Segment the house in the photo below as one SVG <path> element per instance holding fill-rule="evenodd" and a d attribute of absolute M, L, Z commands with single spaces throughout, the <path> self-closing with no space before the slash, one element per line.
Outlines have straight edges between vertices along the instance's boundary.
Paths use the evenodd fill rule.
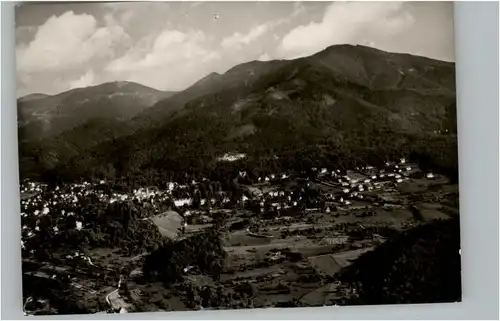
<path fill-rule="evenodd" d="M 227 153 L 223 155 L 224 156 L 218 158 L 219 161 L 232 162 L 242 159 L 246 157 L 246 154 L 242 153 Z"/>
<path fill-rule="evenodd" d="M 181 207 L 185 205 L 191 205 L 192 203 L 192 199 L 190 198 L 184 198 L 182 199 L 178 199 L 174 200 L 174 205 L 177 207 Z"/>

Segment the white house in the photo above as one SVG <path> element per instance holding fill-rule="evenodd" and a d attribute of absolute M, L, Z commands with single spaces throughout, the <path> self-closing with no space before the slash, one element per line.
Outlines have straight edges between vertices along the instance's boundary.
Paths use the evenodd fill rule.
<path fill-rule="evenodd" d="M 183 198 L 185 199 L 180 199 L 174 200 L 174 205 L 178 207 L 181 207 L 185 205 L 191 205 L 192 203 L 192 199 L 188 198 Z"/>

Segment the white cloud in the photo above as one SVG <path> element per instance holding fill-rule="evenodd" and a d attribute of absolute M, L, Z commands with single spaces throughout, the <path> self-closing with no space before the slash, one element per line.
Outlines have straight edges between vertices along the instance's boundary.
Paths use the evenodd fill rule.
<path fill-rule="evenodd" d="M 204 33 L 199 31 L 182 32 L 178 30 L 166 29 L 155 36 L 148 36 L 142 39 L 122 56 L 112 61 L 105 67 L 105 71 L 112 73 L 115 78 L 136 81 L 155 88 L 182 89 L 210 70 L 210 62 L 220 58 L 220 54 L 208 48 L 208 40 Z"/>
<path fill-rule="evenodd" d="M 223 48 L 228 49 L 239 48 L 243 45 L 247 45 L 256 40 L 265 34 L 269 29 L 271 25 L 265 24 L 254 27 L 246 34 L 242 34 L 237 32 L 230 36 L 222 39 L 221 44 Z"/>
<path fill-rule="evenodd" d="M 25 21 L 16 28 L 19 93 L 35 92 L 57 93 L 71 86 L 91 84 L 97 81 L 130 80 L 161 89 L 183 89 L 203 76 L 213 71 L 222 72 L 236 64 L 256 59 L 262 60 L 303 57 L 338 43 L 363 44 L 390 51 L 407 52 L 433 57 L 453 58 L 452 4 L 443 2 L 407 2 L 403 3 L 385 2 L 340 2 L 315 4 L 297 1 L 286 6 L 269 6 L 253 11 L 254 4 L 249 4 L 247 11 L 238 6 L 231 7 L 225 4 L 220 7 L 206 4 L 199 6 L 193 2 L 182 3 L 148 2 L 110 2 L 96 4 L 99 15 L 81 14 L 69 11 L 47 18 L 48 9 L 40 10 L 44 22 Z M 213 12 L 219 12 L 222 18 L 213 24 Z M 240 26 L 239 33 L 231 29 L 236 25 Z M 95 73 L 93 81 L 89 70 Z M 195 28 L 204 32 L 191 30 Z"/>
<path fill-rule="evenodd" d="M 95 75 L 93 70 L 89 70 L 78 79 L 70 82 L 69 87 L 68 89 L 81 88 L 90 86 L 96 84 L 94 83 L 95 79 Z"/>
<path fill-rule="evenodd" d="M 199 31 L 196 32 L 184 33 L 177 30 L 163 30 L 152 42 L 147 39 L 138 42 L 138 45 L 129 50 L 125 55 L 111 62 L 105 69 L 109 71 L 120 72 L 135 71 L 160 67 L 164 67 L 173 64 L 181 64 L 187 60 L 196 59 L 203 59 L 210 55 L 210 52 L 203 48 L 203 44 L 205 37 L 203 33 Z"/>
<path fill-rule="evenodd" d="M 388 39 L 396 34 L 403 33 L 414 23 L 414 18 L 403 6 L 402 2 L 391 2 L 335 2 L 329 6 L 320 22 L 314 22 L 296 27 L 283 37 L 279 48 L 280 54 L 286 58 L 297 56 L 306 56 L 321 50 L 331 45 L 348 43 L 355 44 L 377 42 L 378 39 Z"/>
<path fill-rule="evenodd" d="M 221 54 L 215 51 L 210 51 L 206 56 L 205 54 L 201 60 L 201 62 L 206 63 L 211 62 L 215 60 L 219 59 L 222 57 Z"/>
<path fill-rule="evenodd" d="M 221 42 L 221 45 L 224 49 L 235 50 L 241 49 L 244 45 L 248 45 L 258 40 L 267 33 L 278 27 L 289 23 L 295 18 L 306 12 L 306 9 L 300 0 L 299 2 L 294 2 L 293 7 L 291 14 L 285 17 L 256 26 L 251 29 L 245 34 L 240 33 L 236 32 L 230 36 L 223 38 Z"/>
<path fill-rule="evenodd" d="M 262 54 L 261 54 L 257 60 L 260 61 L 268 61 L 272 60 L 271 56 L 266 52 Z"/>
<path fill-rule="evenodd" d="M 307 11 L 306 9 L 301 2 L 295 2 L 291 14 L 287 16 L 271 22 L 267 25 L 271 28 L 272 28 L 287 24 L 293 22 L 291 21 L 301 15 Z"/>
<path fill-rule="evenodd" d="M 65 69 L 74 69 L 86 63 L 95 57 L 100 57 L 112 55 L 114 45 L 126 39 L 127 35 L 121 27 L 115 24 L 98 27 L 96 19 L 92 15 L 86 14 L 76 14 L 71 10 L 59 16 L 52 16 L 42 25 L 38 29 L 33 40 L 28 45 L 21 45 L 16 49 L 17 53 L 17 68 L 21 72 L 61 71 Z"/>

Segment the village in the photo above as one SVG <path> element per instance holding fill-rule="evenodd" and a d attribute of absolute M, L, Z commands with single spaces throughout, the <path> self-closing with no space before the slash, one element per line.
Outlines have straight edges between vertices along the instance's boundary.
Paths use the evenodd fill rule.
<path fill-rule="evenodd" d="M 22 246 L 25 277 L 33 277 L 53 281 L 65 277 L 73 290 L 90 303 L 94 297 L 99 302 L 97 311 L 122 312 L 222 307 L 223 303 L 194 302 L 186 289 L 168 290 L 168 296 L 160 284 L 147 284 L 142 280 L 141 259 L 149 253 L 147 248 L 132 255 L 115 248 L 93 247 L 83 243 L 80 250 L 73 251 L 65 247 L 54 251 L 44 262 L 40 258 L 40 237 L 51 239 L 61 233 L 82 233 L 96 228 L 95 216 L 87 214 L 88 203 L 98 203 L 105 207 L 114 204 L 129 203 L 143 209 L 133 220 L 156 227 L 162 237 L 174 242 L 187 238 L 206 230 L 218 228 L 227 254 L 224 270 L 218 281 L 199 274 L 190 266 L 183 267 L 188 283 L 201 289 L 222 287 L 237 299 L 234 304 L 243 307 L 261 307 L 294 305 L 313 306 L 333 303 L 342 296 L 331 289 L 334 275 L 363 253 L 376 247 L 393 234 L 433 219 L 446 219 L 459 213 L 454 202 L 458 189 L 446 177 L 419 169 L 417 165 L 402 158 L 379 168 L 372 166 L 357 167 L 347 171 L 331 168 L 313 168 L 307 173 L 277 173 L 249 180 L 246 171 L 239 171 L 239 192 L 216 190 L 211 193 L 199 192 L 207 178 L 184 183 L 168 182 L 166 190 L 152 187 L 121 191 L 115 190 L 105 180 L 53 187 L 26 180 L 21 187 L 21 202 Z M 251 293 L 243 295 L 239 289 L 243 286 L 252 288 Z M 33 305 L 34 298 L 29 297 L 29 303 Z"/>

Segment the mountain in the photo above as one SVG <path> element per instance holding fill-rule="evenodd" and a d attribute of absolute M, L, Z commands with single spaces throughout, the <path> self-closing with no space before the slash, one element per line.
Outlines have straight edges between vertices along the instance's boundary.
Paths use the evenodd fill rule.
<path fill-rule="evenodd" d="M 437 95 L 454 96 L 455 80 L 454 64 L 406 54 L 394 54 L 364 46 L 336 45 L 328 48 L 312 56 L 294 60 L 254 61 L 235 66 L 223 74 L 212 73 L 185 90 L 170 98 L 161 101 L 151 108 L 139 114 L 135 119 L 147 119 L 152 122 L 181 109 L 191 100 L 212 94 L 223 95 L 233 90 L 238 97 L 243 97 L 276 83 L 287 83 L 288 89 L 293 91 L 297 94 L 304 90 L 306 85 L 332 89 L 340 94 L 347 89 L 341 87 L 356 87 L 354 95 L 359 95 L 359 90 L 372 91 L 378 96 L 372 98 L 377 103 L 387 95 L 399 94 L 400 91 L 408 90 L 423 95 Z M 328 81 L 322 84 L 318 81 Z"/>
<path fill-rule="evenodd" d="M 356 163 L 381 163 L 388 159 L 406 155 L 429 166 L 455 175 L 457 168 L 455 74 L 455 64 L 406 54 L 391 53 L 363 46 L 335 45 L 311 56 L 294 60 L 254 61 L 235 66 L 223 74 L 212 73 L 185 90 L 160 101 L 131 118 L 133 133 L 94 146 L 70 160 L 55 167 L 53 172 L 65 177 L 146 175 L 150 172 L 170 176 L 189 174 L 194 175 L 227 172 L 232 167 L 227 164 L 221 165 L 216 160 L 222 153 L 233 152 L 246 153 L 248 157 L 238 165 L 256 171 L 287 170 L 325 164 L 349 167 Z"/>
<path fill-rule="evenodd" d="M 164 92 L 132 82 L 111 82 L 95 86 L 75 89 L 51 96 L 40 94 L 33 94 L 18 99 L 18 121 L 20 129 L 20 140 L 29 140 L 42 137 L 50 137 L 71 129 L 94 118 L 101 118 L 117 120 L 124 120 L 129 119 L 145 109 L 153 105 L 158 101 L 172 95 L 172 92 Z"/>
<path fill-rule="evenodd" d="M 186 104 L 194 99 L 207 95 L 230 90 L 235 90 L 240 91 L 242 95 L 251 88 L 251 84 L 263 75 L 270 73 L 284 65 L 287 61 L 275 61 L 272 63 L 256 61 L 239 65 L 229 70 L 223 75 L 213 72 L 196 82 L 185 90 L 159 102 L 150 108 L 150 110 L 139 113 L 133 120 L 136 124 L 140 124 L 139 127 L 144 127 L 161 124 L 164 117 L 183 108 Z"/>
<path fill-rule="evenodd" d="M 22 97 L 18 99 L 18 103 L 23 103 L 39 99 L 48 97 L 50 95 L 48 95 L 41 93 L 33 93 Z"/>

